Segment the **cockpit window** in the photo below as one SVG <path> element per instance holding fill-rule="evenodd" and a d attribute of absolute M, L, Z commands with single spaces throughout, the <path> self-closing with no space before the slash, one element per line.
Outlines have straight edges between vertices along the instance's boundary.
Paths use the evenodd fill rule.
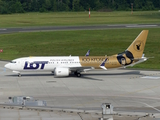
<path fill-rule="evenodd" d="M 11 63 L 16 63 L 16 61 L 11 61 Z"/>

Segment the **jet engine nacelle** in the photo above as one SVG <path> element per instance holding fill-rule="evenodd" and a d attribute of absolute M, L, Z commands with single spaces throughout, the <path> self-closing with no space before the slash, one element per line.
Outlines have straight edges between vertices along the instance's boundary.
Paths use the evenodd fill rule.
<path fill-rule="evenodd" d="M 55 68 L 54 73 L 55 76 L 61 77 L 65 76 L 69 76 L 69 68 Z"/>

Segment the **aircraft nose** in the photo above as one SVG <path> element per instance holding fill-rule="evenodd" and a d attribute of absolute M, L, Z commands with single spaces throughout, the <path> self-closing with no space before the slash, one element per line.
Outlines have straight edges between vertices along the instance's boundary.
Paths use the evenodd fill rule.
<path fill-rule="evenodd" d="M 4 66 L 4 67 L 8 69 L 10 69 L 10 64 L 9 63 Z"/>

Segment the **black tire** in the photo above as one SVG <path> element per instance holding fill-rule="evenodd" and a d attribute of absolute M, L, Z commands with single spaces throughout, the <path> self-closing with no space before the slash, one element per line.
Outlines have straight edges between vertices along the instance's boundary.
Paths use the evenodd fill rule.
<path fill-rule="evenodd" d="M 79 73 L 77 73 L 77 77 L 81 77 L 81 74 Z"/>
<path fill-rule="evenodd" d="M 81 73 L 80 73 L 76 71 L 76 72 L 73 73 L 78 77 L 81 77 Z"/>

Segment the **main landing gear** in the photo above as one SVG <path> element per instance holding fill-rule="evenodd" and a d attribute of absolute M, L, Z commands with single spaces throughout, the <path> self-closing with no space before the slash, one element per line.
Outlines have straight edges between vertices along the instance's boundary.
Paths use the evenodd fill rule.
<path fill-rule="evenodd" d="M 78 77 L 81 77 L 81 73 L 76 71 L 76 72 L 73 73 Z"/>
<path fill-rule="evenodd" d="M 18 73 L 18 77 L 21 77 L 21 75 L 22 74 Z"/>

